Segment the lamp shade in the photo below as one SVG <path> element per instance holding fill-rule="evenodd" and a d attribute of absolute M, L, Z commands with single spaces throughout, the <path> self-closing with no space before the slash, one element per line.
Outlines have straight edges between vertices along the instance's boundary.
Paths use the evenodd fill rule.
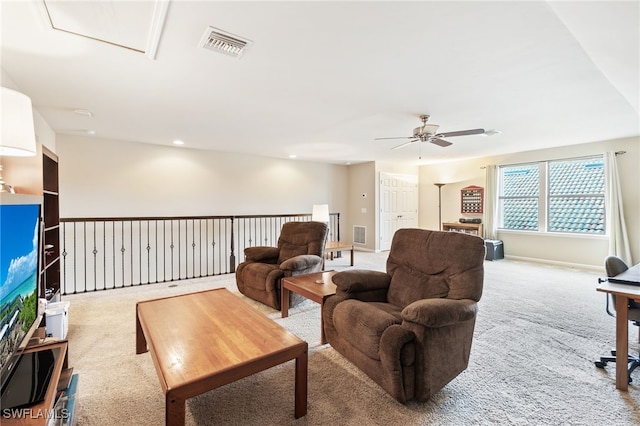
<path fill-rule="evenodd" d="M 312 221 L 327 223 L 330 221 L 329 208 L 328 204 L 318 204 L 313 206 L 312 217 Z"/>
<path fill-rule="evenodd" d="M 0 156 L 28 156 L 35 155 L 36 151 L 36 144 L 32 105 L 30 98 L 19 92 L 3 87 L 2 86 L 0 94 L 0 113 L 1 118 L 0 125 L 1 130 L 0 151 Z"/>

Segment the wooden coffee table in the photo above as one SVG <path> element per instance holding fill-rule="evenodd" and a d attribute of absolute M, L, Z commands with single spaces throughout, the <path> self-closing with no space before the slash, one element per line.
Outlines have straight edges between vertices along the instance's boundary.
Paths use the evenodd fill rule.
<path fill-rule="evenodd" d="M 281 282 L 281 308 L 282 318 L 288 317 L 288 309 L 289 305 L 290 291 L 294 292 L 320 304 L 321 314 L 321 344 L 325 344 L 326 340 L 324 330 L 322 308 L 325 300 L 330 296 L 336 294 L 336 287 L 331 278 L 336 272 L 334 270 L 316 273 L 283 278 Z M 318 283 L 319 279 L 323 282 Z"/>
<path fill-rule="evenodd" d="M 185 400 L 192 397 L 291 360 L 295 358 L 295 419 L 307 414 L 307 380 L 308 344 L 266 317 L 261 313 L 224 288 L 140 302 L 136 306 L 136 354 L 150 351 L 166 400 L 165 425 L 185 425 Z"/>

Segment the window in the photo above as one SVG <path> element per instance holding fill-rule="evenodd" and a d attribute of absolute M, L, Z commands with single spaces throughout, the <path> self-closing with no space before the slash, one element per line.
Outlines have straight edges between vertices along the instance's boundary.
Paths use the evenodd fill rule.
<path fill-rule="evenodd" d="M 539 167 L 536 163 L 531 165 L 513 166 L 500 168 L 501 193 L 500 198 L 501 224 L 500 228 L 519 230 L 538 230 L 538 216 L 540 189 Z"/>
<path fill-rule="evenodd" d="M 504 166 L 499 168 L 499 228 L 514 230 L 573 233 L 605 234 L 605 204 L 604 193 L 605 183 L 603 158 L 599 157 L 552 161 L 520 165 Z"/>

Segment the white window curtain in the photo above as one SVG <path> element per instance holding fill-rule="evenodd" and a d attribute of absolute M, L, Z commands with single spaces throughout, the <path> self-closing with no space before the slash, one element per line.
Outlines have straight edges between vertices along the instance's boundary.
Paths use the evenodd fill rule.
<path fill-rule="evenodd" d="M 630 248 L 623 211 L 623 203 L 617 165 L 616 156 L 616 152 L 606 152 L 604 156 L 605 161 L 606 185 L 605 197 L 607 220 L 607 233 L 609 237 L 609 255 L 614 255 L 620 258 L 629 265 L 632 265 L 632 261 Z"/>
<path fill-rule="evenodd" d="M 487 239 L 497 239 L 497 203 L 498 179 L 495 165 L 488 165 L 486 168 L 485 191 L 484 209 L 483 220 L 484 224 L 483 229 L 484 237 Z"/>

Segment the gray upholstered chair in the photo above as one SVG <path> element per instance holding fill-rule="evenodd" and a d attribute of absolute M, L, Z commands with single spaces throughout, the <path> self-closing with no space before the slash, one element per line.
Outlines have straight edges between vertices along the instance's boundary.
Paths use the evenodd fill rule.
<path fill-rule="evenodd" d="M 628 269 L 628 265 L 620 258 L 616 256 L 608 256 L 605 260 L 605 270 L 608 277 L 615 277 Z M 640 303 L 631 300 L 628 305 L 628 319 L 636 326 L 640 327 Z M 636 356 L 628 355 L 627 359 L 628 379 L 628 383 L 632 382 L 631 374 L 636 368 L 640 366 L 640 355 Z M 612 294 L 607 294 L 606 303 L 606 311 L 610 316 L 615 317 L 616 296 Z M 616 362 L 616 350 L 611 350 L 611 356 L 600 357 L 600 361 L 595 361 L 595 365 L 599 368 L 604 368 L 608 362 Z M 640 340 L 640 332 L 639 334 L 639 342 Z"/>
<path fill-rule="evenodd" d="M 245 261 L 236 268 L 236 280 L 238 289 L 241 293 L 276 309 L 280 310 L 280 282 L 283 277 L 307 274 L 322 271 L 323 255 L 328 229 L 327 223 L 313 222 L 287 222 L 282 227 L 278 242 L 277 247 L 258 246 L 245 248 Z M 293 294 L 289 305 L 293 306 L 304 298 L 297 295 Z"/>
<path fill-rule="evenodd" d="M 463 371 L 468 365 L 478 305 L 483 290 L 485 246 L 482 238 L 457 232 L 446 232 L 417 229 L 399 229 L 394 235 L 386 266 L 386 272 L 357 270 L 349 270 L 337 273 L 332 277 L 338 292 L 326 300 L 323 308 L 324 326 L 327 339 L 331 346 L 352 362 L 402 404 L 411 399 L 425 401 Z"/>

